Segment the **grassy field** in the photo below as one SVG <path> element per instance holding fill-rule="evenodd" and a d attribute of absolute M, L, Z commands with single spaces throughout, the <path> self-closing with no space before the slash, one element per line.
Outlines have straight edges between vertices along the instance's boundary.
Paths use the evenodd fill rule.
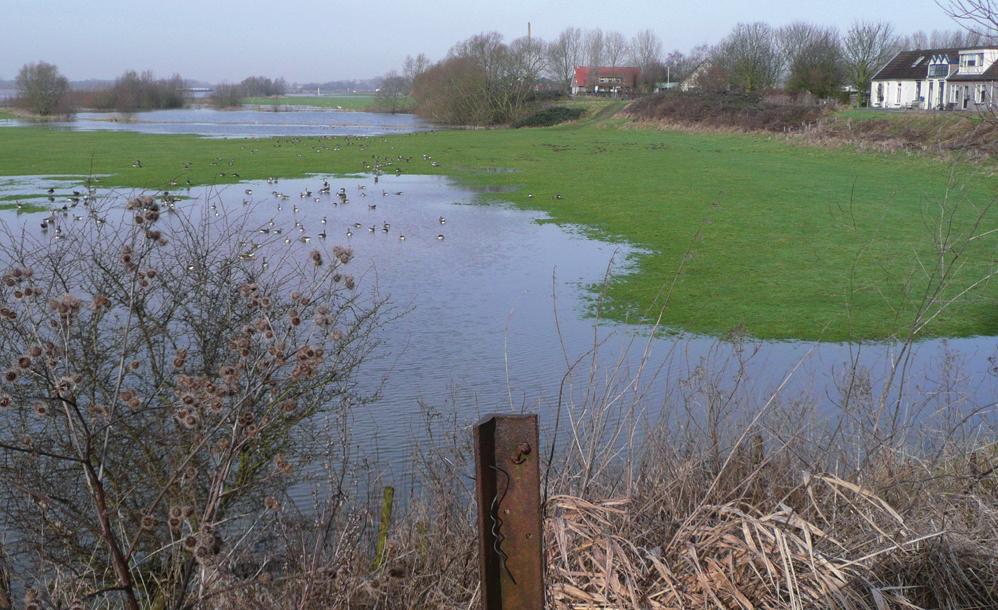
<path fill-rule="evenodd" d="M 919 303 L 935 258 L 932 245 L 939 205 L 954 184 L 949 201 L 960 204 L 952 226 L 964 230 L 979 210 L 994 201 L 998 180 L 980 168 L 949 165 L 927 157 L 863 153 L 845 149 L 820 149 L 757 135 L 679 133 L 585 120 L 548 129 L 446 131 L 361 139 L 208 140 L 190 136 L 156 136 L 125 133 L 76 133 L 34 128 L 7 128 L 0 131 L 0 175 L 107 173 L 106 183 L 152 189 L 168 188 L 171 179 L 213 183 L 318 172 L 358 172 L 372 156 L 413 158 L 400 164 L 406 173 L 447 174 L 466 184 L 514 187 L 514 191 L 482 196 L 547 211 L 555 222 L 580 225 L 596 236 L 629 242 L 649 252 L 634 259 L 634 273 L 618 278 L 609 288 L 609 312 L 615 319 L 654 319 L 670 293 L 663 320 L 667 325 L 718 335 L 736 328 L 760 338 L 835 340 L 884 337 L 905 331 Z M 929 336 L 998 335 L 998 285 L 993 281 L 963 297 L 925 330 Z M 994 270 L 997 234 L 967 244 L 956 279 L 961 287 Z M 998 228 L 998 210 L 985 211 L 982 227 Z M 494 172 L 489 168 L 511 168 L 514 173 Z M 131 168 L 133 160 L 142 159 L 143 168 Z"/>
<path fill-rule="evenodd" d="M 332 96 L 290 96 L 268 97 L 253 97 L 244 99 L 243 104 L 254 105 L 272 106 L 287 105 L 358 111 L 363 111 L 375 106 L 375 95 L 334 95 Z"/>

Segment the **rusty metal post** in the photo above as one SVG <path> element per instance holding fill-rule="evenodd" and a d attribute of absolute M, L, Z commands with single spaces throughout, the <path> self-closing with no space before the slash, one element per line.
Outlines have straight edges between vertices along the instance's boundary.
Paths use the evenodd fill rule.
<path fill-rule="evenodd" d="M 536 415 L 491 415 L 475 426 L 475 433 L 480 572 L 483 610 L 541 610 L 544 606 L 544 592 L 540 492 L 538 423 Z"/>

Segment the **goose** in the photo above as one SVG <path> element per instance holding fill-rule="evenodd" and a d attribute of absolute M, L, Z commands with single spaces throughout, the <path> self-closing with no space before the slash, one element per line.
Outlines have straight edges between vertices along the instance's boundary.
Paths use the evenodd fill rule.
<path fill-rule="evenodd" d="M 308 236 L 302 235 L 299 239 L 300 242 L 307 244 L 310 242 L 311 238 Z"/>
<path fill-rule="evenodd" d="M 376 210 L 377 206 L 376 204 L 369 204 L 368 207 L 369 211 L 370 209 L 371 211 Z"/>
<path fill-rule="evenodd" d="M 442 234 L 437 234 L 436 239 L 439 240 L 444 240 L 445 238 L 446 237 Z"/>
<path fill-rule="evenodd" d="M 374 234 L 376 230 L 376 226 L 375 225 L 371 225 L 368 229 L 370 233 Z"/>
<path fill-rule="evenodd" d="M 324 225 L 327 224 L 327 217 L 325 216 L 323 216 L 320 222 Z"/>
<path fill-rule="evenodd" d="M 346 237 L 348 238 L 352 237 L 353 234 L 351 230 L 348 228 L 346 232 Z"/>
<path fill-rule="evenodd" d="M 353 228 L 361 228 L 362 224 L 358 222 L 355 222 L 353 226 L 355 227 Z"/>
<path fill-rule="evenodd" d="M 553 197 L 557 200 L 561 200 L 562 199 L 562 195 L 559 193 L 558 193 Z"/>
<path fill-rule="evenodd" d="M 267 258 L 268 257 L 262 257 L 262 268 L 263 270 L 267 270 L 269 268 L 269 264 Z"/>
<path fill-rule="evenodd" d="M 440 216 L 438 219 L 439 224 L 443 225 L 447 222 L 445 217 L 444 216 Z"/>
<path fill-rule="evenodd" d="M 289 245 L 291 242 L 290 238 L 285 238 L 284 240 L 284 244 L 287 245 Z"/>
<path fill-rule="evenodd" d="M 251 195 L 253 194 L 253 190 L 248 188 L 243 192 L 247 195 Z"/>
<path fill-rule="evenodd" d="M 47 189 L 47 193 L 50 194 L 50 195 L 55 193 L 55 191 L 54 187 L 51 187 Z"/>
<path fill-rule="evenodd" d="M 406 236 L 404 234 L 400 234 L 399 239 L 400 241 L 404 241 L 406 240 Z"/>
<path fill-rule="evenodd" d="M 534 198 L 534 197 L 533 193 L 528 193 L 527 198 L 530 199 Z"/>
<path fill-rule="evenodd" d="M 322 231 L 318 233 L 318 237 L 321 239 L 326 239 L 327 235 L 325 229 L 322 230 Z"/>
<path fill-rule="evenodd" d="M 142 168 L 143 166 L 141 160 L 137 159 L 132 163 L 131 167 L 136 168 Z"/>

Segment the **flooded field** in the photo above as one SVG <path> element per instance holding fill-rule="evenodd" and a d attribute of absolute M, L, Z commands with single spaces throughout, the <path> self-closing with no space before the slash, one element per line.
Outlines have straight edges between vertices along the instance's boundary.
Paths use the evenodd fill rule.
<path fill-rule="evenodd" d="M 126 131 L 151 134 L 191 134 L 214 138 L 246 138 L 280 136 L 372 136 L 414 132 L 432 129 L 430 124 L 410 114 L 393 114 L 296 108 L 294 112 L 254 109 L 218 110 L 207 108 L 187 108 L 185 109 L 150 111 L 131 114 L 84 112 L 77 113 L 72 120 L 39 123 L 49 128 L 77 131 Z M 25 120 L 0 121 L 0 126 L 22 126 L 36 124 Z"/>
<path fill-rule="evenodd" d="M 247 245 L 261 238 L 259 232 L 280 233 L 286 245 L 304 260 L 310 250 L 348 244 L 356 254 L 351 265 L 361 290 L 387 297 L 398 316 L 382 329 L 382 347 L 363 367 L 361 385 L 380 397 L 352 414 L 352 442 L 359 453 L 375 457 L 397 477 L 411 474 L 411 459 L 442 415 L 454 413 L 462 426 L 489 412 L 538 411 L 547 430 L 553 428 L 558 402 L 584 404 L 586 391 L 596 387 L 621 405 L 621 413 L 636 408 L 648 423 L 672 416 L 677 408 L 701 408 L 695 385 L 710 380 L 737 393 L 739 404 L 759 407 L 779 388 L 779 400 L 815 403 L 824 418 L 841 418 L 839 385 L 853 365 L 868 370 L 872 393 L 877 393 L 894 366 L 902 367 L 907 382 L 900 391 L 910 406 L 904 416 L 934 425 L 945 418 L 966 416 L 984 422 L 994 422 L 993 401 L 998 394 L 998 338 L 934 339 L 916 343 L 910 353 L 893 343 L 845 344 L 741 340 L 730 341 L 637 325 L 603 323 L 593 316 L 596 291 L 608 269 L 625 274 L 631 247 L 590 239 L 571 229 L 537 221 L 544 216 L 504 206 L 476 204 L 476 194 L 442 177 L 403 175 L 349 177 L 323 176 L 180 191 L 179 209 L 249 214 Z M 59 224 L 90 222 L 73 192 L 85 188 L 80 178 L 33 176 L 4 179 L 0 196 L 13 197 L 52 190 Z M 40 234 L 39 223 L 48 213 L 20 213 L 10 209 L 1 214 L 9 229 Z M 131 193 L 97 189 L 97 197 L 122 204 Z M 959 406 L 960 413 L 937 413 L 942 404 Z M 333 194 L 318 194 L 325 179 Z M 335 196 L 343 188 L 348 204 Z"/>

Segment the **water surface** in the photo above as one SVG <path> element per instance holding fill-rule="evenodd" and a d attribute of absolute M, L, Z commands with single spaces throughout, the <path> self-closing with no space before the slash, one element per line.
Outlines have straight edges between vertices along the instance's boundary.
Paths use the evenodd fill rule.
<path fill-rule="evenodd" d="M 40 125 L 48 128 L 78 131 L 125 131 L 153 134 L 191 134 L 214 138 L 246 138 L 280 136 L 378 136 L 430 130 L 433 126 L 413 115 L 339 111 L 324 109 L 297 109 L 291 112 L 286 111 L 253 109 L 219 110 L 208 108 L 183 108 L 185 109 L 151 111 L 128 114 L 96 112 L 78 112 L 72 120 L 35 123 L 25 120 L 0 121 L 0 126 Z"/>
<path fill-rule="evenodd" d="M 899 354 L 899 345 L 879 342 L 864 344 L 753 341 L 729 342 L 701 335 L 652 333 L 647 326 L 595 322 L 591 314 L 592 290 L 611 266 L 624 273 L 631 247 L 587 238 L 579 231 L 539 221 L 545 216 L 501 204 L 479 205 L 475 193 L 444 177 L 394 176 L 329 177 L 333 192 L 344 187 L 351 203 L 334 206 L 335 196 L 298 197 L 307 188 L 317 193 L 323 177 L 194 189 L 181 205 L 248 211 L 257 226 L 280 226 L 304 259 L 313 248 L 351 245 L 356 255 L 350 266 L 362 289 L 389 297 L 396 309 L 407 313 L 382 329 L 384 344 L 360 372 L 364 387 L 372 391 L 383 385 L 381 399 L 354 411 L 350 427 L 356 452 L 375 457 L 396 476 L 408 475 L 428 436 L 427 422 L 455 412 L 462 427 L 488 412 L 538 411 L 546 430 L 552 429 L 560 395 L 564 405 L 583 405 L 590 378 L 623 408 L 639 403 L 647 422 L 681 408 L 703 408 L 694 386 L 714 377 L 722 388 L 738 384 L 739 400 L 757 409 L 781 386 L 780 402 L 810 401 L 831 421 L 841 416 L 838 387 L 849 368 L 857 364 L 870 372 L 873 392 L 877 392 Z M 941 404 L 953 405 L 979 425 L 994 425 L 998 378 L 998 338 L 979 337 L 917 342 L 910 355 L 902 400 L 909 415 L 929 424 Z M 8 180 L 3 188 L 9 193 L 59 182 L 39 176 Z M 41 215 L 6 212 L 0 214 L 7 223 L 22 223 L 32 231 Z M 568 366 L 599 344 L 598 362 L 583 357 L 566 387 L 561 385 Z M 70 191 L 74 180 L 63 181 L 57 193 Z M 291 197 L 283 202 L 271 195 L 275 189 Z M 312 238 L 308 246 L 295 241 L 303 234 Z M 74 222 L 72 209 L 62 222 Z"/>

